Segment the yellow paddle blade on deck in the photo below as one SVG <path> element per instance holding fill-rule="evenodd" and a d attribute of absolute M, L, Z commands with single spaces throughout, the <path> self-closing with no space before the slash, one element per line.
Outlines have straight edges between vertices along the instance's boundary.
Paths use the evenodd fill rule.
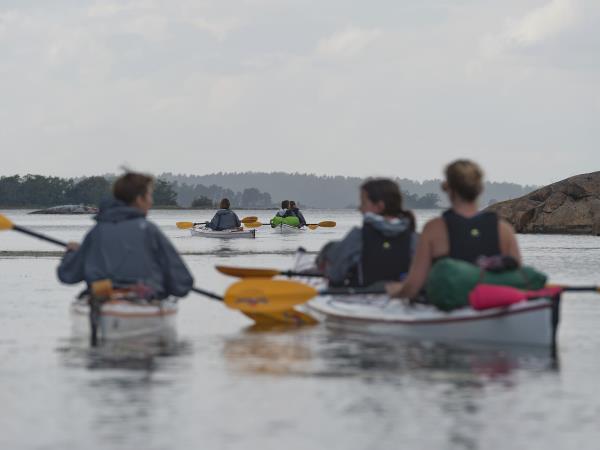
<path fill-rule="evenodd" d="M 14 225 L 12 221 L 5 216 L 1 214 L 0 215 L 0 230 L 8 230 L 13 229 Z"/>
<path fill-rule="evenodd" d="M 245 224 L 257 222 L 258 220 L 259 219 L 255 216 L 248 216 L 241 219 L 241 222 Z"/>
<path fill-rule="evenodd" d="M 263 226 L 263 225 L 261 222 L 255 221 L 256 222 L 244 223 L 244 227 L 249 228 L 257 228 Z"/>
<path fill-rule="evenodd" d="M 216 270 L 223 274 L 235 277 L 242 278 L 271 278 L 280 274 L 281 271 L 273 269 L 266 269 L 246 268 L 226 266 L 217 265 L 215 266 Z"/>
<path fill-rule="evenodd" d="M 334 227 L 336 226 L 336 222 L 334 221 L 321 221 L 323 222 L 319 222 L 318 225 L 320 227 Z"/>
<path fill-rule="evenodd" d="M 193 228 L 194 224 L 193 222 L 176 222 L 176 226 L 181 229 L 189 229 Z"/>
<path fill-rule="evenodd" d="M 317 295 L 318 291 L 310 286 L 297 282 L 286 280 L 275 280 L 260 278 L 246 278 L 231 285 L 227 290 L 224 297 L 225 304 L 230 308 L 239 310 L 245 313 L 273 313 L 280 312 L 291 309 L 296 305 L 304 303 Z"/>

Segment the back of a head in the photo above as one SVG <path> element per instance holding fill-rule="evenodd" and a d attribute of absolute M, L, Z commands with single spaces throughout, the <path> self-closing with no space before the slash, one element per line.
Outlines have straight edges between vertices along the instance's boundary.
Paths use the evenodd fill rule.
<path fill-rule="evenodd" d="M 384 209 L 382 215 L 386 216 L 401 217 L 406 217 L 410 219 L 413 230 L 415 223 L 414 215 L 409 211 L 403 210 L 403 198 L 398 184 L 391 179 L 383 178 L 373 178 L 366 181 L 361 185 L 360 189 L 364 191 L 371 202 L 375 203 L 382 201 L 384 205 Z"/>
<path fill-rule="evenodd" d="M 229 209 L 230 207 L 230 202 L 228 198 L 223 198 L 220 202 L 220 209 Z"/>
<path fill-rule="evenodd" d="M 290 205 L 290 204 L 289 200 L 283 200 L 281 203 L 281 208 L 284 209 L 289 209 Z"/>
<path fill-rule="evenodd" d="M 296 205 L 295 201 L 291 200 L 290 199 L 289 205 L 290 209 L 292 209 L 296 207 Z"/>
<path fill-rule="evenodd" d="M 472 161 L 461 159 L 448 164 L 445 169 L 446 182 L 449 189 L 455 193 L 461 198 L 466 201 L 472 202 L 476 200 L 483 190 L 483 172 L 479 165 Z"/>
<path fill-rule="evenodd" d="M 145 196 L 149 188 L 154 184 L 154 179 L 152 176 L 134 172 L 127 172 L 116 179 L 113 185 L 113 194 L 115 198 L 122 201 L 128 205 L 132 205 L 139 196 Z"/>

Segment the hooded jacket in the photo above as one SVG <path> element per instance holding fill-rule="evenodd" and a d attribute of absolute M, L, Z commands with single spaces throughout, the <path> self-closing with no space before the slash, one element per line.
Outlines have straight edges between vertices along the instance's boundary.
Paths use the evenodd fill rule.
<path fill-rule="evenodd" d="M 241 222 L 237 215 L 232 210 L 226 209 L 219 209 L 214 216 L 211 221 L 207 226 L 210 229 L 219 231 L 224 230 L 236 228 L 241 226 Z"/>
<path fill-rule="evenodd" d="M 110 279 L 117 288 L 140 283 L 152 288 L 159 299 L 171 295 L 179 297 L 185 296 L 193 286 L 193 278 L 179 255 L 171 243 L 155 224 L 147 220 L 143 212 L 116 199 L 101 203 L 99 214 L 95 218 L 97 223 L 86 235 L 80 248 L 76 251 L 70 251 L 65 254 L 58 268 L 58 277 L 63 283 L 72 284 L 84 281 L 89 285 L 96 280 Z"/>
<path fill-rule="evenodd" d="M 354 227 L 346 236 L 343 240 L 329 245 L 325 250 L 325 254 L 321 256 L 325 261 L 325 274 L 332 285 L 338 285 L 343 284 L 353 270 L 360 266 L 362 261 L 363 239 L 363 230 L 359 227 Z M 371 213 L 365 213 L 362 224 L 371 226 L 385 237 L 392 238 L 397 236 L 409 230 L 411 225 L 409 219 L 405 218 L 400 218 L 392 220 L 386 220 L 382 216 Z M 414 231 L 411 236 L 411 255 L 414 255 L 418 235 Z"/>

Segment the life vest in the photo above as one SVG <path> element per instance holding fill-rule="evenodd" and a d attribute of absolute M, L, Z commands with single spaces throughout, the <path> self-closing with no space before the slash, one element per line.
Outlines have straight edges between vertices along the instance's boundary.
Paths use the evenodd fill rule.
<path fill-rule="evenodd" d="M 449 242 L 449 250 L 448 257 L 468 262 L 475 264 L 477 260 L 480 256 L 492 256 L 500 254 L 500 248 L 498 226 L 498 216 L 493 212 L 482 212 L 470 218 L 463 217 L 452 210 L 446 210 L 442 216 L 447 229 Z"/>
<path fill-rule="evenodd" d="M 360 264 L 352 273 L 348 281 L 350 286 L 367 286 L 382 281 L 400 281 L 409 270 L 412 257 L 411 246 L 413 232 L 409 229 L 393 237 L 386 237 L 371 224 L 365 223 L 362 229 L 362 251 Z"/>

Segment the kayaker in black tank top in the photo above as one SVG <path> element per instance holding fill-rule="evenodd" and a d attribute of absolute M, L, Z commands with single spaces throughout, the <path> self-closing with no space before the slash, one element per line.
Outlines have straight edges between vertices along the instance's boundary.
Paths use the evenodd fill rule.
<path fill-rule="evenodd" d="M 498 216 L 493 212 L 482 212 L 472 217 L 464 217 L 450 209 L 444 212 L 442 216 L 448 232 L 449 250 L 448 256 L 452 258 L 463 260 L 475 264 L 478 258 L 482 256 L 495 256 L 501 253 L 500 248 L 498 226 Z"/>
<path fill-rule="evenodd" d="M 408 276 L 402 283 L 390 283 L 385 286 L 388 294 L 393 297 L 415 297 L 424 287 L 432 265 L 439 258 L 450 257 L 474 263 L 476 263 L 480 256 L 491 257 L 498 256 L 503 260 L 510 260 L 512 265 L 519 266 L 522 260 L 513 227 L 493 213 L 479 211 L 477 200 L 483 189 L 483 173 L 477 164 L 467 160 L 457 160 L 447 166 L 445 171 L 446 179 L 442 186 L 448 195 L 452 207 L 440 217 L 430 220 L 425 226 L 421 234 Z"/>
<path fill-rule="evenodd" d="M 414 217 L 410 211 L 402 210 L 402 195 L 396 182 L 388 179 L 371 179 L 362 184 L 360 192 L 360 210 L 363 214 L 363 226 L 354 228 L 339 242 L 328 243 L 322 250 L 317 260 L 319 267 L 325 274 L 331 285 L 366 286 L 377 282 L 403 279 L 409 269 L 417 240 Z"/>

